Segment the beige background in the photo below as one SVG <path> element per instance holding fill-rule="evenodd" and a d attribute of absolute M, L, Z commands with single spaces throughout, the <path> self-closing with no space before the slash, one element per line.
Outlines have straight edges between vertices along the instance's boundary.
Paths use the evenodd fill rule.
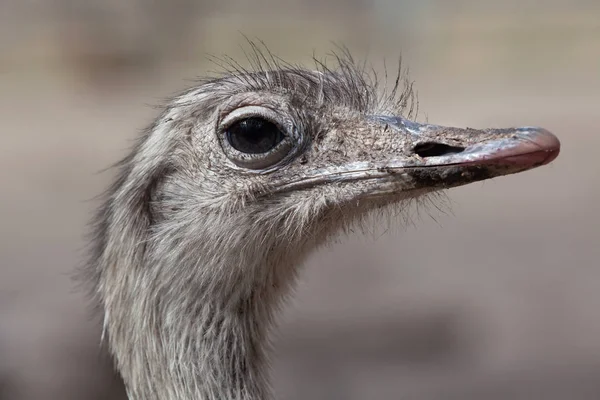
<path fill-rule="evenodd" d="M 81 259 L 85 224 L 96 203 L 90 200 L 110 182 L 112 172 L 97 173 L 124 154 L 137 132 L 150 122 L 162 98 L 191 83 L 184 81 L 215 68 L 205 61 L 205 53 L 240 55 L 241 32 L 264 39 L 275 53 L 293 61 L 310 61 L 313 50 L 322 55 L 332 49 L 331 41 L 343 42 L 380 67 L 384 57 L 392 63 L 401 52 L 419 91 L 421 118 L 440 124 L 475 127 L 541 125 L 561 137 L 561 156 L 551 166 L 450 191 L 451 211 L 422 210 L 409 226 L 390 232 L 349 238 L 315 255 L 309 262 L 294 302 L 286 310 L 276 348 L 273 381 L 280 399 L 600 399 L 600 4 L 596 1 L 364 1 L 194 2 L 184 0 L 169 2 L 123 1 L 11 0 L 0 3 L 0 388 L 0 400 L 75 399 L 116 399 L 120 390 L 98 348 L 99 330 L 86 314 L 85 303 L 67 276 Z"/>

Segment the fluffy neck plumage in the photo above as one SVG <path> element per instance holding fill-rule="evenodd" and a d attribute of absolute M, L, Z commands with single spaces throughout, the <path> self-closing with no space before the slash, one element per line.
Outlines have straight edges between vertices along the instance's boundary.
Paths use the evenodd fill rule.
<path fill-rule="evenodd" d="M 311 247 L 308 242 L 290 248 L 266 238 L 281 237 L 272 232 L 280 227 L 245 222 L 236 225 L 235 238 L 220 237 L 219 225 L 189 220 L 187 225 L 169 225 L 159 232 L 153 231 L 152 226 L 141 211 L 135 226 L 114 225 L 118 235 L 109 236 L 102 262 L 104 266 L 99 284 L 104 310 L 104 325 L 109 347 L 124 380 L 131 400 L 265 400 L 271 398 L 268 376 L 269 331 L 273 325 L 273 317 L 293 283 L 297 266 Z M 231 225 L 223 225 L 223 235 L 231 235 Z M 220 248 L 214 243 L 228 243 Z"/>
<path fill-rule="evenodd" d="M 148 279 L 139 276 L 139 280 L 125 278 L 120 293 L 116 293 L 106 313 L 105 325 L 107 329 L 109 344 L 132 400 L 214 400 L 221 399 L 244 400 L 263 400 L 271 397 L 267 379 L 268 369 L 267 361 L 268 335 L 274 311 L 280 300 L 264 286 L 248 291 L 221 293 L 221 297 L 203 294 L 191 281 L 170 288 L 166 285 L 155 285 Z M 142 268 L 153 268 L 145 264 Z"/>

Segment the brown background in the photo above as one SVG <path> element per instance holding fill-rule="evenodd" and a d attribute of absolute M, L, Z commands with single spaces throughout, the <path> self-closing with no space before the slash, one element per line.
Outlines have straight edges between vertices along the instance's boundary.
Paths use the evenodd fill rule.
<path fill-rule="evenodd" d="M 561 157 L 545 168 L 449 191 L 452 211 L 422 210 L 407 227 L 349 238 L 315 255 L 308 264 L 294 302 L 287 308 L 276 346 L 273 380 L 280 399 L 600 399 L 600 4 L 596 1 L 395 1 L 391 0 L 317 1 L 146 1 L 4 0 L 0 8 L 0 400 L 116 399 L 120 390 L 98 349 L 99 329 L 86 314 L 85 303 L 67 276 L 81 259 L 86 220 L 96 203 L 88 201 L 110 181 L 111 172 L 96 173 L 125 154 L 132 139 L 156 114 L 150 106 L 190 83 L 183 81 L 215 68 L 205 61 L 205 53 L 240 55 L 241 32 L 265 40 L 275 53 L 292 61 L 309 61 L 314 49 L 321 56 L 332 48 L 331 41 L 343 42 L 380 67 L 384 57 L 392 63 L 401 52 L 419 91 L 421 118 L 436 123 L 470 127 L 540 125 L 556 133 L 563 142 Z"/>

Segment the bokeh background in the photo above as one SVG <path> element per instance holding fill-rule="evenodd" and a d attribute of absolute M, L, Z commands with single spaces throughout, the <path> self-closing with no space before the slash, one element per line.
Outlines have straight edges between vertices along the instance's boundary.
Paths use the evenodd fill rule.
<path fill-rule="evenodd" d="M 244 35 L 264 40 L 274 53 L 290 61 L 311 63 L 312 54 L 325 55 L 335 42 L 347 44 L 360 60 L 366 57 L 378 67 L 402 55 L 420 96 L 420 118 L 441 124 L 471 127 L 541 125 L 562 138 L 562 155 L 549 167 L 449 191 L 452 212 L 426 211 L 409 226 L 384 235 L 354 236 L 316 254 L 309 262 L 294 301 L 287 308 L 276 344 L 273 380 L 279 399 L 388 399 L 526 399 L 565 400 L 600 399 L 600 3 L 596 0 L 506 0 L 502 1 L 384 0 L 163 0 L 1 0 L 0 5 L 0 329 L 0 400 L 123 399 L 122 388 L 99 348 L 99 327 L 88 315 L 82 294 L 76 291 L 68 275 L 81 260 L 85 224 L 96 203 L 91 199 L 109 183 L 113 171 L 97 173 L 125 154 L 132 140 L 157 112 L 151 106 L 191 83 L 186 80 L 216 68 L 207 62 L 206 54 L 228 54 L 243 60 Z"/>

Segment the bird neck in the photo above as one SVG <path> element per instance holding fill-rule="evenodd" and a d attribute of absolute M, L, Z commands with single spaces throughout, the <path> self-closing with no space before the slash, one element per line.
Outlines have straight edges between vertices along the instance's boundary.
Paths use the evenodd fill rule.
<path fill-rule="evenodd" d="M 101 233 L 104 237 L 97 242 L 100 250 L 96 268 L 99 272 L 94 288 L 104 310 L 104 326 L 109 348 L 124 381 L 131 400 L 268 400 L 272 398 L 268 381 L 267 349 L 274 317 L 294 281 L 298 268 L 320 237 L 299 229 L 291 232 L 303 232 L 298 240 L 281 227 L 295 226 L 283 217 L 278 224 L 256 224 L 252 214 L 238 214 L 234 235 L 231 228 L 233 222 L 221 223 L 221 214 L 203 214 L 203 222 L 190 217 L 177 224 L 163 223 L 159 213 L 152 219 L 144 207 L 144 199 L 135 200 L 135 193 L 124 192 L 115 199 L 123 204 L 112 208 L 123 211 L 114 214 L 103 212 L 111 218 Z M 128 185 L 127 190 L 133 190 L 138 186 Z"/>
<path fill-rule="evenodd" d="M 269 334 L 274 314 L 281 300 L 281 292 L 273 288 L 282 287 L 269 278 L 254 285 L 242 285 L 248 290 L 219 288 L 220 293 L 203 294 L 192 280 L 183 285 L 166 284 L 148 291 L 141 290 L 150 282 L 165 281 L 154 277 L 129 280 L 136 283 L 119 294 L 119 301 L 126 302 L 105 314 L 109 320 L 109 344 L 126 385 L 131 400 L 267 400 L 272 397 L 268 380 L 267 352 L 269 345 Z"/>
<path fill-rule="evenodd" d="M 179 321 L 179 326 L 169 324 L 159 327 L 163 332 L 160 352 L 164 354 L 165 359 L 160 361 L 162 365 L 170 365 L 162 384 L 170 392 L 156 398 L 168 400 L 214 400 L 221 399 L 244 400 L 265 400 L 271 397 L 266 374 L 268 368 L 266 355 L 267 337 L 266 327 L 259 323 L 263 320 L 251 304 L 223 309 L 219 307 L 205 306 L 198 312 L 197 321 Z M 147 332 L 148 340 L 155 340 L 155 332 Z M 150 374 L 145 380 L 151 379 L 154 374 Z"/>

